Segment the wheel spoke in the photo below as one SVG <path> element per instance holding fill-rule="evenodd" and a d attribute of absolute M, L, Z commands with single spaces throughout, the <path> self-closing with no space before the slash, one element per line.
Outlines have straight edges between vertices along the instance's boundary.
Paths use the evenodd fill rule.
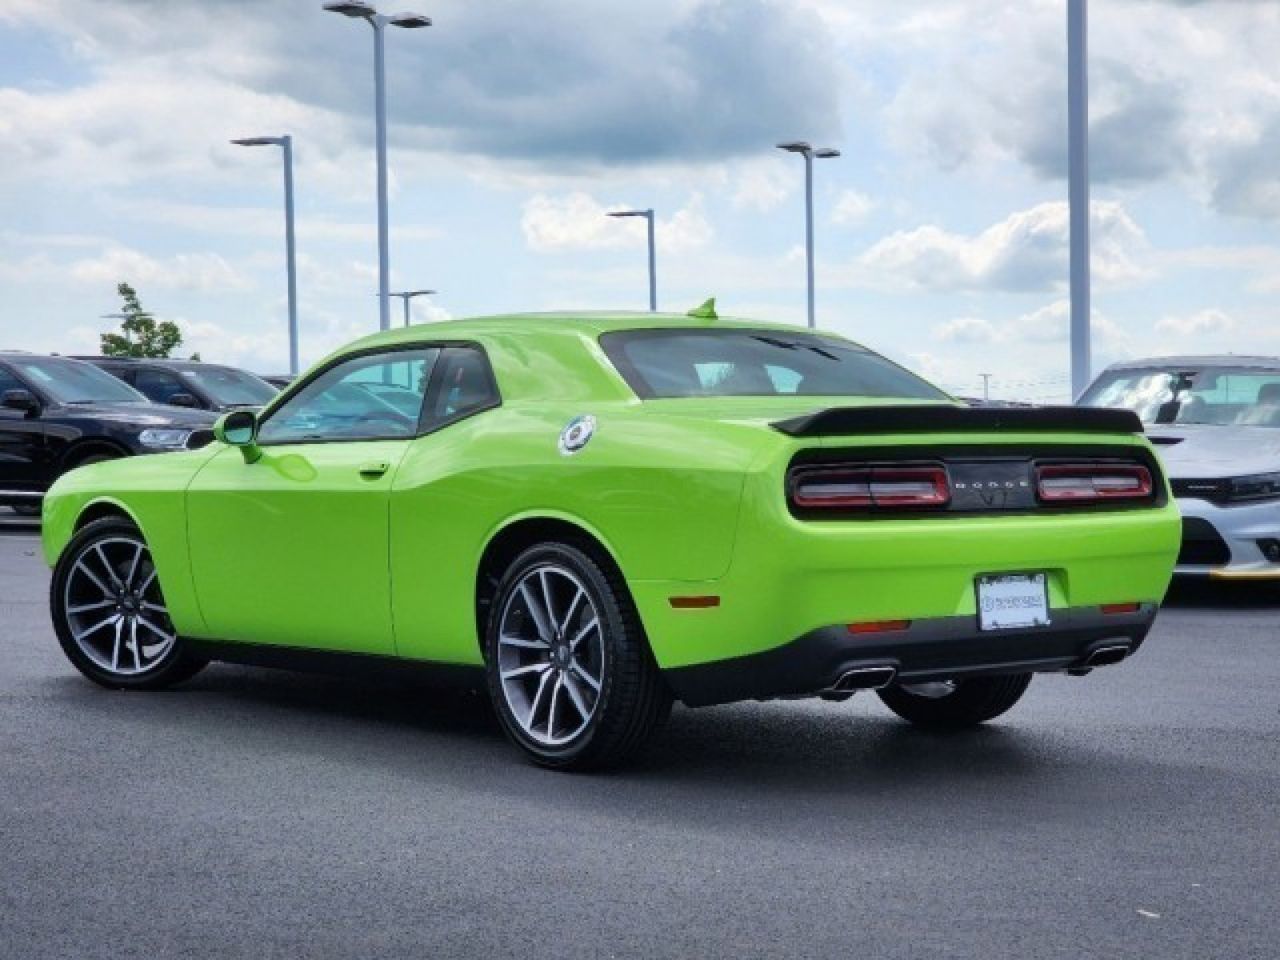
<path fill-rule="evenodd" d="M 557 675 L 551 696 L 548 710 L 547 731 L 548 738 L 555 738 L 554 725 L 559 694 L 563 686 L 563 682 L 562 675 Z"/>
<path fill-rule="evenodd" d="M 572 639 L 570 643 L 570 649 L 576 651 L 579 644 L 585 636 L 599 625 L 598 619 L 594 617 L 585 625 L 584 625 Z"/>
<path fill-rule="evenodd" d="M 505 635 L 500 635 L 498 643 L 509 646 L 530 649 L 544 650 L 549 649 L 549 644 L 541 640 L 529 640 L 515 636 Z"/>
<path fill-rule="evenodd" d="M 137 620 L 133 618 L 130 622 L 131 641 L 130 645 L 132 649 L 135 667 L 140 673 L 142 667 L 140 645 L 138 639 Z"/>
<path fill-rule="evenodd" d="M 114 591 L 103 583 L 101 579 L 90 570 L 82 558 L 75 565 L 74 570 L 82 573 L 89 578 L 92 583 L 98 588 L 104 597 L 110 597 L 114 596 Z"/>
<path fill-rule="evenodd" d="M 175 640 L 175 636 L 162 630 L 147 619 L 139 615 L 137 618 L 137 623 L 145 627 L 153 633 L 162 638 L 167 642 Z"/>
<path fill-rule="evenodd" d="M 130 564 L 129 570 L 124 582 L 125 587 L 131 588 L 133 584 L 139 565 L 142 556 L 144 552 L 144 546 L 140 543 L 136 545 L 134 556 Z"/>
<path fill-rule="evenodd" d="M 106 556 L 101 543 L 94 544 L 94 550 L 114 587 L 119 590 L 123 586 L 116 571 Z"/>
<path fill-rule="evenodd" d="M 602 684 L 595 678 L 575 659 L 571 664 L 570 670 L 586 682 L 597 694 L 600 690 Z"/>
<path fill-rule="evenodd" d="M 589 720 L 591 714 L 571 673 L 567 673 L 563 675 L 563 685 L 571 701 L 581 716 L 584 721 Z"/>
<path fill-rule="evenodd" d="M 551 675 L 549 671 L 542 675 L 534 696 L 530 704 L 528 716 L 525 726 L 526 731 L 532 733 L 536 720 L 539 704 L 544 693 Z"/>
<path fill-rule="evenodd" d="M 535 601 L 526 581 L 521 583 L 519 588 L 527 609 L 534 622 L 540 638 L 549 645 L 553 635 L 546 615 Z"/>
<path fill-rule="evenodd" d="M 67 608 L 67 613 L 76 615 L 114 605 L 115 601 L 111 599 L 73 606 Z"/>
<path fill-rule="evenodd" d="M 554 637 L 557 622 L 554 605 L 547 579 L 546 570 L 538 570 L 538 575 L 548 629 Z"/>
<path fill-rule="evenodd" d="M 117 614 L 113 613 L 89 627 L 78 630 L 73 632 L 74 638 L 77 642 L 105 627 L 118 622 L 122 618 Z"/>
<path fill-rule="evenodd" d="M 551 664 L 544 662 L 539 662 L 507 670 L 501 672 L 501 676 L 503 680 L 508 680 L 513 678 L 527 675 L 532 673 L 540 675 L 551 669 Z"/>
<path fill-rule="evenodd" d="M 111 668 L 113 671 L 118 670 L 119 658 L 123 629 L 123 619 L 118 616 L 115 620 L 115 633 L 112 651 Z"/>
<path fill-rule="evenodd" d="M 164 606 L 144 601 L 141 605 L 141 609 L 150 610 L 163 614 L 167 616 L 167 608 Z"/>
<path fill-rule="evenodd" d="M 563 635 L 568 629 L 577 610 L 579 604 L 585 596 L 585 591 L 579 587 L 564 617 L 559 626 L 559 632 Z"/>

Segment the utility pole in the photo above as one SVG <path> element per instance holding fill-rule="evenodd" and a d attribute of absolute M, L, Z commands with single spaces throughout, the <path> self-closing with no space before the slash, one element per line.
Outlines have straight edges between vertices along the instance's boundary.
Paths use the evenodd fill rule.
<path fill-rule="evenodd" d="M 1070 239 L 1070 330 L 1072 399 L 1079 397 L 1091 380 L 1090 230 L 1088 148 L 1087 17 L 1087 0 L 1067 0 L 1068 78 L 1068 184 Z"/>

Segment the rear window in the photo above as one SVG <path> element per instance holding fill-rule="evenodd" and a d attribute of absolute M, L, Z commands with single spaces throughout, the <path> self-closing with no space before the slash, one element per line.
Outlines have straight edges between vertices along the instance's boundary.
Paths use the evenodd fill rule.
<path fill-rule="evenodd" d="M 668 330 L 658 329 L 608 333 L 600 337 L 601 347 L 629 385 L 642 398 L 750 396 L 824 396 L 879 397 L 949 401 L 943 392 L 883 357 L 847 341 L 812 334 L 759 330 Z"/>

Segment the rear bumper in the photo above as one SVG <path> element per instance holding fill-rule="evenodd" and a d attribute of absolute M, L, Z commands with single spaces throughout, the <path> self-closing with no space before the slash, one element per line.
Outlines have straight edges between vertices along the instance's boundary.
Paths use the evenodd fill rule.
<path fill-rule="evenodd" d="M 912 622 L 904 631 L 854 636 L 843 625 L 827 626 L 809 632 L 780 647 L 740 657 L 669 669 L 663 673 L 677 697 L 691 707 L 744 700 L 808 695 L 834 689 L 848 672 L 877 667 L 892 667 L 896 681 L 915 683 L 969 676 L 1058 671 L 1086 667 L 1089 656 L 1102 647 L 1126 645 L 1128 655 L 1136 651 L 1151 628 L 1158 607 L 1143 603 L 1135 613 L 1105 614 L 1097 607 L 1055 609 L 1048 627 L 994 632 L 980 632 L 975 616 L 940 617 Z"/>

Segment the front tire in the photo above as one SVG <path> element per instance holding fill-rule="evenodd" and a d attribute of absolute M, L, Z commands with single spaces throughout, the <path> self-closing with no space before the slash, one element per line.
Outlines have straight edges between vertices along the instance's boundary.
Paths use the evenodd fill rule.
<path fill-rule="evenodd" d="M 1001 715 L 1014 706 L 1028 688 L 1033 674 L 1025 673 L 1004 676 L 980 677 L 916 685 L 899 685 L 878 691 L 881 700 L 898 716 L 916 725 L 934 729 L 963 729 L 978 725 Z"/>
<path fill-rule="evenodd" d="M 137 527 L 123 518 L 107 517 L 88 524 L 70 541 L 56 564 L 51 583 L 50 604 L 54 628 L 65 655 L 80 672 L 96 683 L 112 689 L 161 689 L 182 682 L 200 670 L 207 662 L 187 650 L 170 619 L 148 545 Z"/>
<path fill-rule="evenodd" d="M 548 542 L 525 550 L 510 566 L 499 584 L 485 637 L 487 685 L 497 714 L 507 736 L 538 765 L 563 770 L 593 769 L 616 765 L 638 752 L 667 717 L 672 703 L 621 575 L 575 545 Z"/>

